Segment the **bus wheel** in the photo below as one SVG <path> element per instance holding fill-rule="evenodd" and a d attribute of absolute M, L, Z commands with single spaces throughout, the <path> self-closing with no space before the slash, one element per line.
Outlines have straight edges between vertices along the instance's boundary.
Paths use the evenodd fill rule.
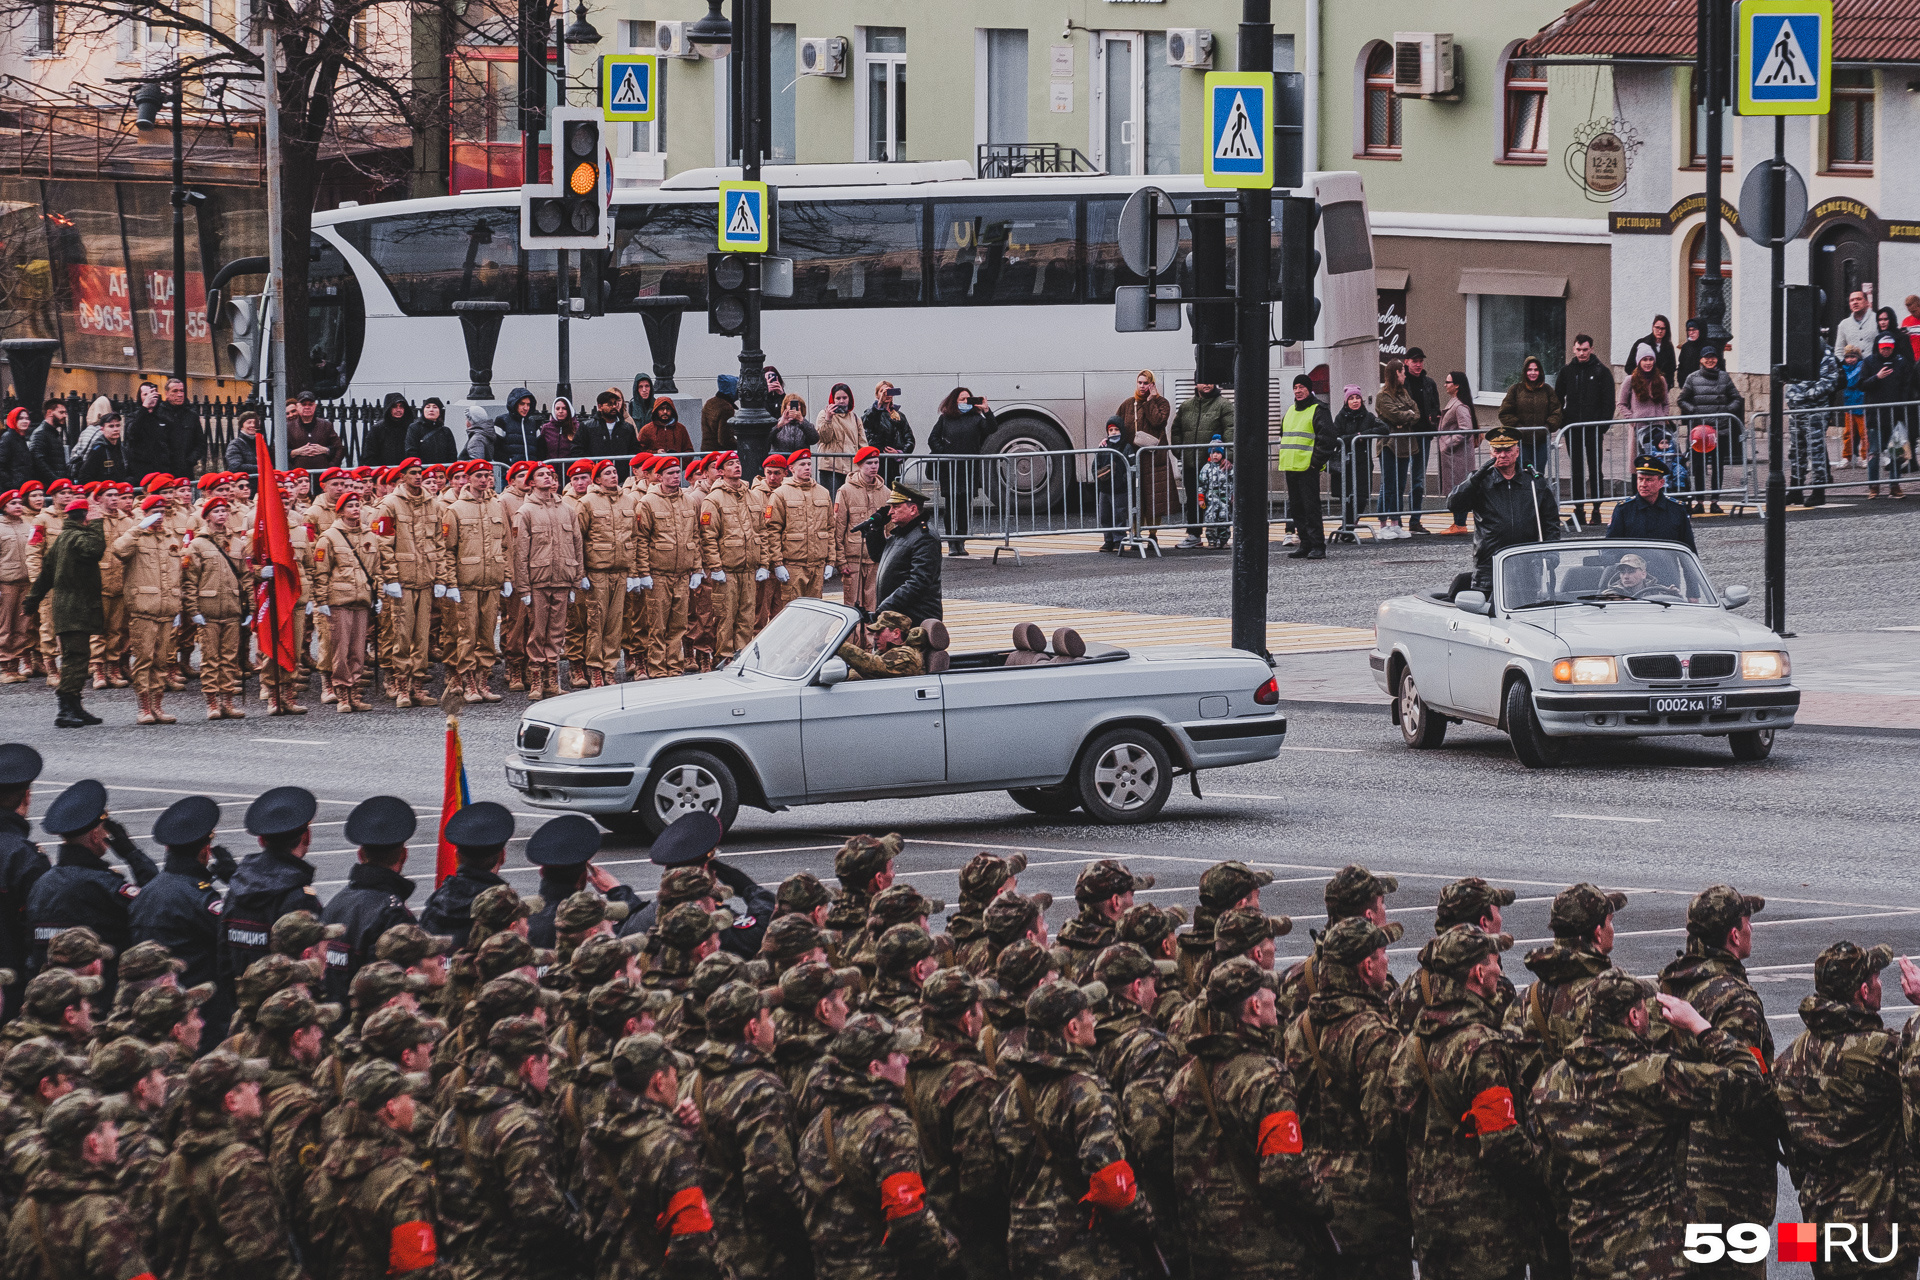
<path fill-rule="evenodd" d="M 1022 416 L 1003 420 L 998 430 L 983 444 L 985 486 L 996 505 L 1010 504 L 1014 512 L 1057 510 L 1065 503 L 1069 486 L 1075 482 L 1072 459 L 1059 455 L 1071 448 L 1071 442 L 1057 426 L 1038 418 Z"/>

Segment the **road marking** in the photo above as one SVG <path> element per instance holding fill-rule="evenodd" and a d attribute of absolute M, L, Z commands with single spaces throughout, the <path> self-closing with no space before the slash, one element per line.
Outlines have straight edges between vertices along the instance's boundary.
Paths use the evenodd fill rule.
<path fill-rule="evenodd" d="M 1553 813 L 1551 817 L 1559 819 L 1630 823 L 1661 823 L 1665 819 L 1646 817 L 1602 815 L 1567 813 Z"/>
<path fill-rule="evenodd" d="M 1360 753 L 1362 749 L 1354 748 L 1337 748 L 1294 745 L 1284 745 L 1281 750 L 1320 752 L 1326 753 L 1355 754 Z"/>
<path fill-rule="evenodd" d="M 1223 798 L 1258 800 L 1285 801 L 1286 797 L 1261 794 L 1245 793 L 1226 793 L 1210 791 L 1205 793 L 1208 799 Z"/>
<path fill-rule="evenodd" d="M 329 740 L 281 739 L 277 738 L 255 737 L 248 740 L 257 743 L 261 743 L 285 745 L 329 745 Z"/>

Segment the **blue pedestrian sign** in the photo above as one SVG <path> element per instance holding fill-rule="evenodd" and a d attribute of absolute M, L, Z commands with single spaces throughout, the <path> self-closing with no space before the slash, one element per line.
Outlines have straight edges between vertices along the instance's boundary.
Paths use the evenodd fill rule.
<path fill-rule="evenodd" d="M 1272 188 L 1275 174 L 1274 139 L 1274 75 L 1270 72 L 1209 72 L 1205 78 L 1205 106 L 1208 146 L 1204 154 L 1203 181 L 1208 187 Z"/>
<path fill-rule="evenodd" d="M 721 251 L 766 253 L 770 249 L 769 216 L 770 197 L 767 183 L 724 181 L 719 184 L 718 247 Z"/>
<path fill-rule="evenodd" d="M 1826 115 L 1830 109 L 1833 51 L 1833 0 L 1742 0 L 1738 7 L 1735 26 L 1738 61 L 1736 77 L 1736 110 L 1743 115 Z"/>
<path fill-rule="evenodd" d="M 601 60 L 601 103 L 605 118 L 611 122 L 650 122 L 656 119 L 656 99 L 658 80 L 658 57 L 651 54 L 605 55 Z"/>

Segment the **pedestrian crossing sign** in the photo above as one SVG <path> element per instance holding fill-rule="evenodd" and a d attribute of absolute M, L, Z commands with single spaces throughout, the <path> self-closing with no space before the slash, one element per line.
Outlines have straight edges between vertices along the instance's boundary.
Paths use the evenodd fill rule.
<path fill-rule="evenodd" d="M 1832 0 L 1741 0 L 1735 21 L 1737 58 L 1736 110 L 1743 115 L 1824 115 L 1829 113 L 1833 56 L 1834 9 Z"/>
<path fill-rule="evenodd" d="M 766 253 L 770 248 L 769 221 L 769 188 L 764 182 L 724 181 L 719 184 L 718 247 L 721 251 Z"/>
<path fill-rule="evenodd" d="M 653 122 L 656 118 L 656 97 L 658 81 L 658 58 L 652 54 L 617 54 L 601 58 L 601 103 L 605 118 L 611 122 Z"/>
<path fill-rule="evenodd" d="M 1274 75 L 1270 72 L 1209 72 L 1205 78 L 1205 114 L 1209 144 L 1204 155 L 1203 182 L 1208 187 L 1272 188 L 1275 174 L 1274 141 Z"/>

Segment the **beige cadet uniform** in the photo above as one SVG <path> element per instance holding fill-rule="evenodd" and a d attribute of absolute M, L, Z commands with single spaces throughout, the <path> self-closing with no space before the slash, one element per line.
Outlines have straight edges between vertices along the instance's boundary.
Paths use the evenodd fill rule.
<path fill-rule="evenodd" d="M 626 593 L 621 644 L 629 680 L 645 678 L 650 593 L 644 590 Z M 637 519 L 640 502 L 654 489 L 642 472 L 636 467 L 622 486 L 632 505 L 636 520 L 633 536 L 637 561 L 638 528 Z"/>
<path fill-rule="evenodd" d="M 38 579 L 46 551 L 62 532 L 64 514 L 55 508 L 65 504 L 60 496 L 49 500 L 43 511 L 29 518 L 34 530 L 29 536 L 28 555 L 28 586 Z M 53 600 L 51 592 L 40 603 L 37 620 L 38 652 L 46 673 L 48 688 L 57 686 L 60 661 L 58 640 L 53 628 Z"/>
<path fill-rule="evenodd" d="M 286 511 L 290 547 L 299 570 L 300 590 L 293 602 L 294 650 L 304 664 L 308 641 L 308 608 L 313 598 L 312 578 L 314 533 L 303 511 L 293 508 Z M 263 696 L 273 703 L 277 696 L 277 708 L 289 714 L 305 714 L 305 708 L 298 702 L 298 693 L 307 680 L 303 670 L 282 671 L 273 660 L 273 645 L 267 629 L 278 621 L 269 614 L 263 621 L 260 644 L 263 657 L 260 669 Z"/>
<path fill-rule="evenodd" d="M 584 658 L 596 684 L 611 681 L 616 675 L 626 614 L 626 580 L 634 575 L 634 545 L 637 535 L 635 500 L 620 489 L 610 493 L 596 486 L 577 505 L 583 520 L 583 534 L 588 581 Z"/>
<path fill-rule="evenodd" d="M 854 530 L 877 511 L 887 506 L 890 492 L 888 484 L 877 476 L 869 480 L 862 469 L 856 468 L 851 476 L 842 484 L 834 502 L 833 521 L 834 556 L 841 576 L 844 603 L 870 611 L 877 609 L 877 566 L 867 553 L 864 535 Z"/>
<path fill-rule="evenodd" d="M 124 513 L 117 515 L 100 515 L 99 521 L 108 549 L 100 563 L 102 586 L 102 608 L 105 631 L 90 638 L 90 646 L 96 689 L 102 680 L 113 687 L 125 687 L 128 683 L 124 668 L 128 652 L 128 616 L 124 592 L 124 564 L 111 549 L 118 538 L 138 523 L 132 515 Z"/>
<path fill-rule="evenodd" d="M 526 638 L 528 623 L 527 606 L 521 605 L 522 584 L 509 579 L 513 589 L 500 605 L 500 651 L 507 669 L 508 692 L 519 692 L 525 688 L 527 659 Z M 498 499 L 504 511 L 511 542 L 518 512 L 529 495 L 525 490 L 517 492 L 510 487 L 499 493 Z M 508 566 L 512 564 L 510 548 Z"/>
<path fill-rule="evenodd" d="M 820 598 L 823 594 L 823 570 L 833 557 L 833 504 L 824 487 L 810 480 L 804 482 L 790 476 L 769 498 L 766 519 L 767 529 L 766 556 L 770 569 L 786 568 L 790 580 L 780 585 L 775 611 L 801 596 Z"/>
<path fill-rule="evenodd" d="M 333 622 L 331 616 L 315 613 L 313 623 L 317 638 L 317 666 L 321 675 L 324 701 L 331 700 L 329 692 L 334 664 L 333 643 Z M 332 502 L 322 490 L 305 509 L 305 518 L 317 541 L 334 523 L 336 512 Z M 230 527 L 242 527 L 236 524 L 239 508 L 234 507 L 235 514 L 230 517 Z M 251 511 L 245 527 L 252 528 Z"/>
<path fill-rule="evenodd" d="M 565 656 L 568 666 L 568 688 L 588 688 L 586 653 L 587 624 L 590 592 L 576 581 L 566 612 Z M 588 520 L 582 497 L 573 493 L 570 487 L 563 485 L 560 491 L 561 502 L 571 509 L 581 533 L 584 552 Z"/>
<path fill-rule="evenodd" d="M 130 647 L 133 655 L 132 684 L 143 702 L 167 691 L 165 669 L 172 659 L 173 621 L 181 613 L 182 561 L 186 548 L 164 520 L 147 529 L 130 528 L 117 539 L 111 549 L 124 565 L 123 590 L 129 622 Z"/>
<path fill-rule="evenodd" d="M 715 586 L 716 657 L 734 657 L 755 634 L 756 571 L 763 566 L 761 535 L 763 511 L 745 480 L 719 479 L 701 504 L 699 515 L 703 571 L 711 577 L 716 571 L 725 573 L 726 581 Z"/>
<path fill-rule="evenodd" d="M 635 565 L 635 575 L 654 579 L 648 594 L 648 619 L 646 641 L 646 669 L 649 677 L 681 674 L 685 669 L 684 641 L 692 575 L 700 570 L 701 554 L 698 530 L 699 510 L 696 500 L 684 489 L 670 496 L 658 490 L 647 495 L 638 508 Z"/>
<path fill-rule="evenodd" d="M 35 579 L 28 577 L 29 545 L 34 525 L 26 518 L 14 519 L 0 513 L 0 683 L 19 683 L 18 665 L 32 642 L 33 637 L 23 600 Z M 95 646 L 99 645 L 100 637 L 94 637 Z M 114 535 L 108 534 L 109 546 Z"/>
<path fill-rule="evenodd" d="M 445 547 L 460 595 L 453 665 L 471 695 L 477 692 L 487 700 L 498 700 L 486 686 L 500 654 L 496 639 L 501 617 L 501 593 L 512 561 L 511 527 L 505 504 L 498 496 L 479 500 L 463 496 L 447 505 Z"/>
<path fill-rule="evenodd" d="M 241 622 L 249 610 L 251 577 L 247 564 L 251 551 L 251 536 L 231 531 L 221 537 L 207 531 L 191 541 L 184 556 L 181 612 L 189 623 L 196 614 L 205 621 L 195 624 L 201 653 L 201 685 L 209 701 L 209 718 L 217 718 L 216 705 L 230 705 L 232 697 L 240 690 L 240 648 L 243 641 Z M 245 718 L 242 712 L 224 718 Z"/>
<path fill-rule="evenodd" d="M 513 583 L 521 598 L 530 597 L 528 606 L 527 651 L 529 666 L 528 691 L 543 689 L 558 693 L 557 664 L 564 651 L 567 606 L 583 573 L 584 550 L 580 529 L 572 506 L 559 498 L 533 493 L 523 502 L 515 519 Z"/>
<path fill-rule="evenodd" d="M 383 537 L 381 572 L 384 583 L 398 583 L 402 591 L 398 600 L 388 596 L 384 612 L 393 615 L 393 669 L 400 696 L 412 696 L 408 681 L 423 686 L 429 678 L 429 642 L 433 616 L 434 585 L 449 585 L 453 577 L 447 568 L 441 538 L 442 504 L 422 488 L 412 491 L 403 483 L 377 507 L 375 530 Z"/>
<path fill-rule="evenodd" d="M 367 654 L 367 632 L 369 616 L 380 589 L 378 580 L 381 539 L 364 525 L 359 530 L 352 530 L 335 520 L 315 544 L 313 554 L 312 589 L 316 605 L 327 605 L 337 642 L 333 651 L 330 675 L 339 705 L 345 708 L 355 702 Z"/>

